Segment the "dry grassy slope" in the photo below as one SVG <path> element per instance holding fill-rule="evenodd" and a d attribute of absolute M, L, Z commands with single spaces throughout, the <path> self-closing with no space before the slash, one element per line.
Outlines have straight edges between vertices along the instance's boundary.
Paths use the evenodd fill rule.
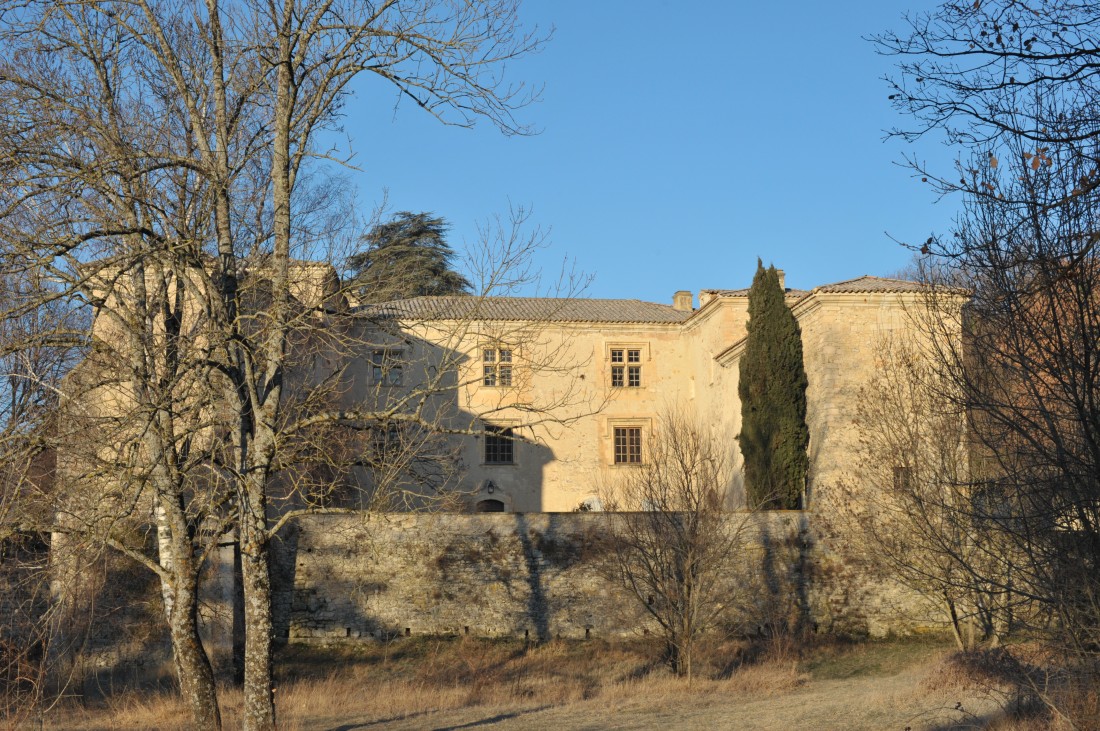
<path fill-rule="evenodd" d="M 710 731 L 717 729 L 739 729 L 759 731 L 785 731 L 789 729 L 914 729 L 973 728 L 975 719 L 967 713 L 955 710 L 951 696 L 929 697 L 918 690 L 918 673 L 903 673 L 889 678 L 873 677 L 807 682 L 802 688 L 760 699 L 718 692 L 701 697 L 646 699 L 611 705 L 599 699 L 559 707 L 518 709 L 487 712 L 476 709 L 429 715 L 376 725 L 340 724 L 340 728 L 434 729 L 482 727 L 511 731 L 522 729 L 671 729 Z M 998 707 L 987 699 L 965 698 L 964 710 L 990 721 Z M 335 726 L 323 724 L 308 728 L 331 729 Z"/>
<path fill-rule="evenodd" d="M 943 644 L 908 641 L 820 647 L 803 655 L 810 659 L 747 662 L 751 648 L 735 644 L 715 648 L 708 671 L 723 677 L 720 661 L 745 662 L 725 678 L 697 680 L 690 687 L 655 664 L 653 644 L 555 642 L 529 647 L 518 641 L 433 640 L 426 638 L 382 645 L 351 645 L 311 651 L 299 649 L 283 654 L 277 695 L 282 731 L 353 731 L 357 729 L 554 729 L 649 729 L 676 730 L 765 729 L 769 731 L 849 729 L 938 730 L 986 727 L 990 722 L 1001 731 L 1018 728 L 1011 723 L 999 723 L 997 697 L 981 690 L 944 659 L 949 653 Z M 175 697 L 127 694 L 111 699 L 99 711 L 72 708 L 47 720 L 45 729 L 187 729 L 187 719 Z M 225 692 L 222 697 L 226 729 L 238 726 L 239 692 Z"/>
<path fill-rule="evenodd" d="M 788 729 L 913 729 L 939 730 L 983 727 L 991 723 L 1003 728 L 996 696 L 975 687 L 963 687 L 942 676 L 951 671 L 941 662 L 946 653 L 937 645 L 927 646 L 911 643 L 884 643 L 832 652 L 800 666 L 789 662 L 770 662 L 740 670 L 728 680 L 696 682 L 690 690 L 674 678 L 650 678 L 603 687 L 596 698 L 557 702 L 532 698 L 530 702 L 501 703 L 443 711 L 417 713 L 407 717 L 347 714 L 300 719 L 301 728 L 322 730 L 383 729 L 401 730 L 487 728 L 511 731 L 522 729 L 671 729 L 710 731 L 725 729 L 784 731 Z"/>

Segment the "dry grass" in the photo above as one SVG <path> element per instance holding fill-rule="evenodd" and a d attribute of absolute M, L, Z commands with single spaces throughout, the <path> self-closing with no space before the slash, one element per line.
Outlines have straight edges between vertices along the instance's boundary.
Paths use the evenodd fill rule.
<path fill-rule="evenodd" d="M 386 644 L 362 643 L 324 647 L 292 646 L 281 652 L 275 695 L 283 729 L 307 728 L 335 717 L 398 719 L 475 707 L 501 712 L 521 708 L 565 707 L 595 698 L 611 707 L 719 694 L 758 696 L 790 690 L 807 680 L 794 660 L 746 662 L 747 646 L 736 642 L 715 646 L 704 660 L 701 675 L 690 684 L 670 674 L 657 660 L 659 649 L 651 642 L 552 641 L 538 645 L 509 640 L 415 638 Z M 164 692 L 128 692 L 89 704 L 69 703 L 46 718 L 42 727 L 86 731 L 97 729 L 187 729 L 188 714 L 176 695 Z M 239 689 L 225 688 L 220 693 L 224 725 L 238 726 L 241 698 Z"/>
<path fill-rule="evenodd" d="M 1023 643 L 1001 648 L 948 654 L 935 664 L 917 691 L 927 697 L 952 693 L 993 699 L 1003 712 L 998 718 L 987 719 L 981 727 L 1002 731 L 1095 731 L 1100 728 L 1100 665 L 1068 662 L 1065 656 L 1053 653 L 1034 643 Z"/>
<path fill-rule="evenodd" d="M 360 643 L 325 647 L 290 646 L 280 654 L 276 694 L 281 730 L 330 729 L 349 724 L 407 728 L 455 725 L 499 719 L 509 728 L 527 728 L 549 723 L 567 729 L 598 712 L 608 719 L 642 719 L 632 727 L 645 728 L 652 714 L 670 708 L 705 714 L 681 727 L 706 729 L 731 712 L 753 713 L 760 702 L 775 710 L 775 729 L 814 723 L 818 699 L 839 700 L 839 713 L 848 713 L 847 705 L 870 720 L 855 719 L 835 727 L 880 728 L 873 705 L 892 713 L 921 713 L 927 708 L 951 711 L 955 697 L 972 697 L 983 681 L 978 672 L 934 642 L 896 642 L 847 645 L 825 644 L 807 650 L 801 659 L 785 652 L 779 658 L 740 642 L 712 646 L 692 684 L 671 675 L 657 660 L 660 650 L 654 644 L 553 641 L 535 646 L 512 640 L 441 639 L 415 638 L 386 644 Z M 43 729 L 93 730 L 160 729 L 167 731 L 188 728 L 187 714 L 174 695 L 126 693 L 86 707 L 75 703 L 46 719 Z M 960 725 L 912 723 L 914 728 L 994 728 L 1003 731 L 1037 731 L 1050 725 L 988 714 L 969 726 L 965 714 L 954 713 Z M 220 695 L 226 728 L 240 726 L 240 691 L 226 688 Z"/>
<path fill-rule="evenodd" d="M 794 660 L 768 662 L 742 667 L 730 677 L 725 686 L 726 692 L 761 697 L 790 691 L 808 682 L 810 676 L 800 670 L 799 663 Z"/>

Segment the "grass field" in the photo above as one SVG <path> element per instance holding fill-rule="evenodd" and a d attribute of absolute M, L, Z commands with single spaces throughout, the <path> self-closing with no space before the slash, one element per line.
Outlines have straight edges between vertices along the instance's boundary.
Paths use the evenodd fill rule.
<path fill-rule="evenodd" d="M 292 646 L 279 653 L 276 693 L 281 729 L 340 731 L 360 729 L 706 729 L 935 729 L 994 728 L 999 730 L 1048 728 L 1047 723 L 1010 719 L 1003 711 L 1012 698 L 959 663 L 948 645 L 934 639 L 821 644 L 796 652 L 781 648 L 766 653 L 749 644 L 732 642 L 710 648 L 703 672 L 690 683 L 670 675 L 660 661 L 656 646 L 646 642 L 558 641 L 529 645 L 521 641 L 444 638 L 411 638 L 385 644 L 362 643 L 322 647 Z M 173 694 L 129 692 L 92 703 L 69 702 L 30 727 L 87 731 L 94 729 L 188 729 L 187 715 Z M 240 691 L 222 691 L 223 715 L 227 729 L 239 726 Z"/>

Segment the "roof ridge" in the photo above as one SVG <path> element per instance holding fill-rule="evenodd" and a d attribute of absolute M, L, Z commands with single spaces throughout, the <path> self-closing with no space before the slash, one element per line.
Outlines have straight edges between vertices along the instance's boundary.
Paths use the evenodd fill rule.
<path fill-rule="evenodd" d="M 466 294 L 446 294 L 444 295 L 416 295 L 402 299 L 458 298 L 469 300 L 484 299 L 510 299 L 547 300 L 573 300 L 604 301 L 632 301 L 647 302 L 653 304 L 664 304 L 635 297 L 596 297 L 574 296 L 541 296 L 519 295 L 488 295 Z"/>
<path fill-rule="evenodd" d="M 543 320 L 563 322 L 598 322 L 673 323 L 685 321 L 691 313 L 678 310 L 671 305 L 630 298 L 538 297 L 440 295 L 436 296 L 429 295 L 370 305 L 363 310 L 398 316 L 404 314 L 438 319 L 450 314 L 462 317 L 471 316 L 480 319 L 525 320 Z"/>
<path fill-rule="evenodd" d="M 862 279 L 872 278 L 877 279 L 884 279 L 886 278 L 875 277 L 868 274 L 865 274 L 855 277 L 835 282 L 819 285 L 813 289 L 843 285 L 852 283 Z M 903 280 L 895 280 L 898 281 L 905 281 Z"/>

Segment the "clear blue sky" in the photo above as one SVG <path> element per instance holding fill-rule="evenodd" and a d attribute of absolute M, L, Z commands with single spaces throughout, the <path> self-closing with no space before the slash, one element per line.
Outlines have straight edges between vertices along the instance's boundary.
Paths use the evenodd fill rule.
<path fill-rule="evenodd" d="M 883 130 L 904 121 L 890 109 L 883 76 L 893 65 L 862 37 L 890 28 L 902 29 L 902 13 L 932 8 L 930 1 L 824 3 L 803 1 L 785 5 L 733 2 L 680 3 L 661 0 L 538 0 L 524 4 L 524 18 L 556 32 L 544 52 L 508 70 L 515 77 L 546 84 L 541 102 L 525 110 L 522 118 L 543 130 L 538 136 L 506 138 L 487 123 L 472 129 L 445 127 L 408 103 L 396 107 L 394 91 L 374 79 L 364 79 L 346 108 L 345 133 L 353 140 L 359 171 L 350 174 L 365 210 L 376 204 L 388 189 L 390 210 L 431 211 L 452 222 L 451 244 L 458 248 L 476 235 L 475 223 L 513 203 L 532 207 L 535 221 L 551 230 L 550 247 L 542 256 L 543 267 L 555 270 L 566 256 L 595 277 L 587 295 L 670 302 L 674 290 L 748 286 L 758 256 L 786 270 L 788 286 L 807 288 L 864 274 L 884 274 L 903 266 L 911 256 L 887 236 L 916 243 L 949 227 L 959 202 L 937 201 L 928 189 L 895 162 L 907 151 L 948 166 L 952 154 L 932 137 L 911 148 L 898 141 L 883 142 Z"/>

